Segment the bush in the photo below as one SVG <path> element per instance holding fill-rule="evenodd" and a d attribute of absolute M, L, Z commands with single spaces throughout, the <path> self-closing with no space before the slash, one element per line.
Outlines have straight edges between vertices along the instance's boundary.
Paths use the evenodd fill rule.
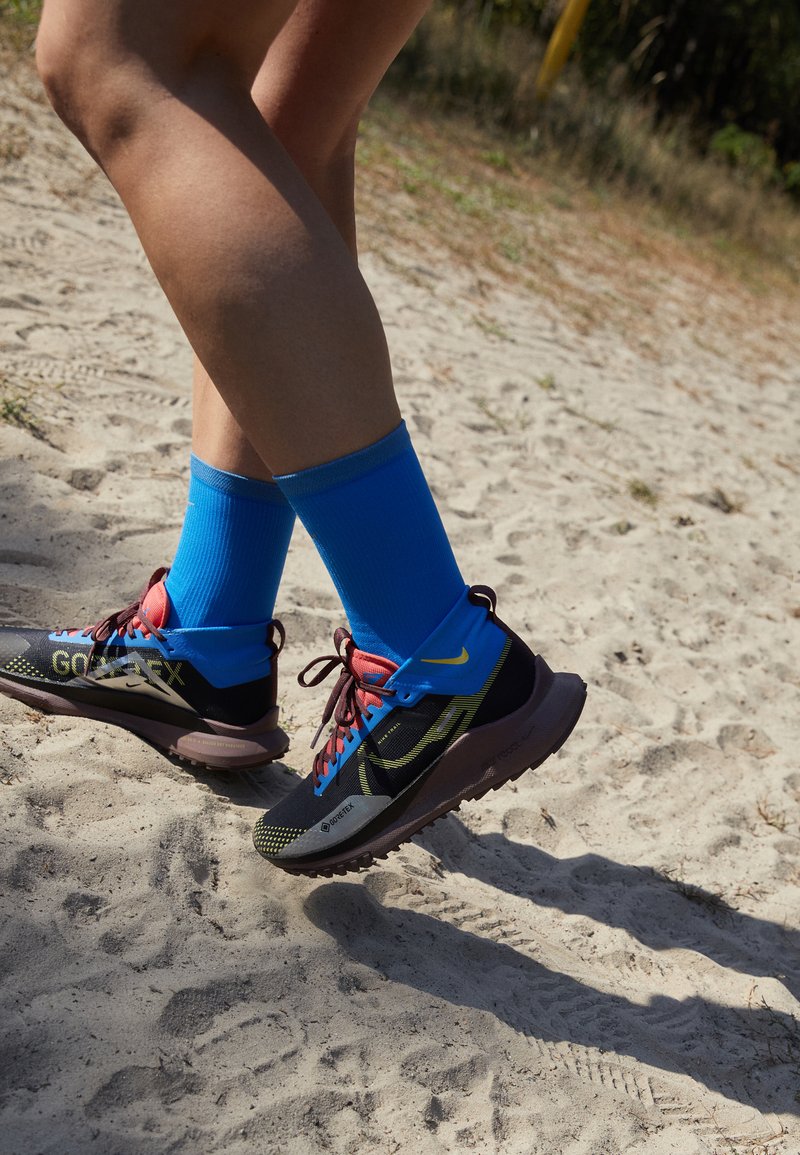
<path fill-rule="evenodd" d="M 761 137 L 745 131 L 735 124 L 729 124 L 714 134 L 710 142 L 710 152 L 727 161 L 730 166 L 761 178 L 766 181 L 775 179 L 777 171 L 776 165 L 777 159 L 775 151 Z"/>

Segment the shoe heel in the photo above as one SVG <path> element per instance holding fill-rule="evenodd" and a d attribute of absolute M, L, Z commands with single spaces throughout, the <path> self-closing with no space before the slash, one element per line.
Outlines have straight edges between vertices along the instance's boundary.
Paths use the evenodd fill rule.
<path fill-rule="evenodd" d="M 165 746 L 161 741 L 155 743 L 182 759 L 214 769 L 227 770 L 245 769 L 273 761 L 283 756 L 289 748 L 289 738 L 282 729 L 276 727 L 269 732 L 249 738 L 233 738 L 198 732 L 183 733 Z"/>

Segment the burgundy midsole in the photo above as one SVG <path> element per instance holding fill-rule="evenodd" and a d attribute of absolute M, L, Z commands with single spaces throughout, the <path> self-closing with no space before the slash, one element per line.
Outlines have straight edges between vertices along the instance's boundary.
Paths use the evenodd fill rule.
<path fill-rule="evenodd" d="M 363 840 L 356 834 L 325 856 L 271 860 L 277 865 L 289 870 L 323 870 L 350 862 L 366 854 L 377 856 L 395 848 L 425 826 L 460 803 L 503 783 L 540 764 L 564 743 L 579 719 L 586 697 L 586 685 L 578 675 L 565 673 L 553 674 L 541 658 L 537 657 L 537 677 L 534 692 L 520 709 L 500 720 L 464 734 L 445 753 L 423 780 L 408 787 L 405 793 L 406 803 L 388 824 L 370 836 L 370 824 L 363 830 Z M 404 799 L 402 794 L 391 806 Z"/>
<path fill-rule="evenodd" d="M 279 707 L 273 706 L 252 726 L 239 727 L 208 719 L 198 718 L 197 725 L 208 729 L 198 729 L 190 724 L 183 727 L 128 713 L 70 699 L 0 677 L 0 691 L 26 704 L 49 713 L 86 718 L 118 726 L 140 735 L 155 745 L 172 753 L 222 769 L 240 768 L 259 764 L 281 756 L 288 748 L 289 738 L 277 725 Z"/>

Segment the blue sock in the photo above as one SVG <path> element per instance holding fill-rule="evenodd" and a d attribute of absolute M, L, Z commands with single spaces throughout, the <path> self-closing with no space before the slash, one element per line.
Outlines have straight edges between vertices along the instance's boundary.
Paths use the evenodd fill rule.
<path fill-rule="evenodd" d="M 329 463 L 275 478 L 312 537 L 341 597 L 357 647 L 385 656 L 400 663 L 408 658 L 444 619 L 464 593 L 465 585 L 404 423 L 374 445 Z"/>
<path fill-rule="evenodd" d="M 294 522 L 294 512 L 276 485 L 219 470 L 192 456 L 188 502 L 181 539 L 165 585 L 172 605 L 167 627 L 199 628 L 210 626 L 233 626 L 271 621 Z"/>

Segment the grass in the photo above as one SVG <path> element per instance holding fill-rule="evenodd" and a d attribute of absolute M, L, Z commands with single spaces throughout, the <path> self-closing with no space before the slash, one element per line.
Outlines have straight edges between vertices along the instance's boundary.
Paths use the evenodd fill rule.
<path fill-rule="evenodd" d="M 724 898 L 721 893 L 708 890 L 683 879 L 680 870 L 665 868 L 651 871 L 654 877 L 663 881 L 689 901 L 699 906 L 713 916 L 735 916 L 735 909 Z"/>
<path fill-rule="evenodd" d="M 787 821 L 785 811 L 779 811 L 769 805 L 768 800 L 764 799 L 757 802 L 757 811 L 760 818 L 768 825 L 772 827 L 781 833 L 785 832 L 787 827 Z"/>
<path fill-rule="evenodd" d="M 485 397 L 478 396 L 474 398 L 476 406 L 498 431 L 506 435 L 510 432 L 510 428 L 509 424 L 503 417 L 499 416 L 491 406 Z"/>
<path fill-rule="evenodd" d="M 473 323 L 482 331 L 488 335 L 504 341 L 512 341 L 513 339 L 509 332 L 494 318 L 479 314 L 476 314 L 473 318 Z"/>
<path fill-rule="evenodd" d="M 658 206 L 675 227 L 714 234 L 721 247 L 740 246 L 781 264 L 800 281 L 800 212 L 788 195 L 770 187 L 761 173 L 731 168 L 718 149 L 703 157 L 694 144 L 695 133 L 688 120 L 657 125 L 654 110 L 643 102 L 588 86 L 576 68 L 567 68 L 547 104 L 537 101 L 533 87 L 545 46 L 527 30 L 506 24 L 497 32 L 488 31 L 477 14 L 442 4 L 432 7 L 388 76 L 399 91 L 421 93 L 429 104 L 445 111 L 466 113 L 493 131 L 494 141 L 485 151 L 486 164 L 500 172 L 511 172 L 520 153 L 540 163 L 547 172 L 568 173 L 596 189 L 623 189 Z M 567 209 L 571 198 L 561 193 L 561 202 Z"/>
<path fill-rule="evenodd" d="M 630 496 L 635 500 L 643 504 L 653 508 L 658 504 L 658 496 L 652 488 L 643 481 L 639 479 L 631 479 L 628 483 L 628 491 Z"/>
<path fill-rule="evenodd" d="M 509 27 L 492 37 L 463 11 L 457 20 L 452 9 L 440 4 L 433 7 L 393 69 L 363 123 L 358 162 L 374 192 L 372 218 L 387 216 L 385 233 L 402 232 L 404 225 L 385 198 L 400 189 L 415 205 L 403 211 L 407 219 L 479 275 L 482 267 L 569 310 L 579 331 L 616 318 L 613 294 L 598 286 L 633 264 L 670 267 L 676 254 L 662 241 L 667 234 L 726 273 L 732 272 L 755 291 L 774 290 L 777 277 L 790 289 L 800 283 L 800 215 L 788 198 L 757 184 L 738 181 L 724 162 L 701 159 L 692 148 L 689 127 L 680 124 L 656 130 L 649 108 L 588 89 L 576 71 L 567 70 L 547 105 L 537 104 L 532 90 L 543 45 L 520 29 Z M 41 0 L 0 0 L 0 45 L 31 49 Z M 589 226 L 603 243 L 587 250 L 599 254 L 605 267 L 582 268 Z M 1 160 L 14 161 L 28 145 L 21 135 L 7 141 Z M 642 224 L 650 231 L 649 239 L 630 235 Z M 568 231 L 573 229 L 583 244 L 569 244 Z M 564 218 L 553 237 L 553 214 Z"/>
<path fill-rule="evenodd" d="M 496 127 L 476 125 L 474 116 L 442 111 L 415 94 L 403 96 L 391 87 L 378 92 L 362 124 L 358 151 L 358 202 L 362 248 L 411 283 L 430 291 L 437 282 L 441 262 L 460 270 L 470 286 L 482 321 L 470 320 L 499 340 L 517 335 L 491 297 L 499 282 L 519 298 L 529 294 L 533 308 L 568 321 L 578 334 L 624 329 L 646 357 L 658 358 L 660 331 L 655 325 L 667 293 L 682 311 L 705 308 L 709 329 L 721 344 L 735 338 L 742 346 L 742 359 L 758 374 L 771 355 L 770 328 L 776 323 L 793 324 L 800 295 L 800 284 L 783 259 L 777 261 L 736 240 L 719 247 L 716 235 L 687 223 L 678 228 L 657 204 L 624 188 L 590 185 L 569 170 L 532 155 L 525 140 L 500 137 Z M 532 376 L 531 384 L 556 397 L 562 387 L 545 363 Z M 674 382 L 699 405 L 708 400 L 704 391 Z M 405 185 L 413 173 L 413 194 Z M 493 321 L 503 330 L 489 333 Z M 494 155 L 501 147 L 503 163 Z"/>
<path fill-rule="evenodd" d="M 38 439 L 44 439 L 44 433 L 30 412 L 24 399 L 18 396 L 0 397 L 0 423 L 8 424 L 27 431 Z"/>
<path fill-rule="evenodd" d="M 566 404 L 564 410 L 567 414 L 594 426 L 605 432 L 615 432 L 617 427 L 615 423 L 596 418 L 582 410 L 576 409 Z"/>
<path fill-rule="evenodd" d="M 388 74 L 388 85 L 405 96 L 414 91 L 432 108 L 467 115 L 491 131 L 479 154 L 484 169 L 500 177 L 513 175 L 520 162 L 533 163 L 560 186 L 548 192 L 550 203 L 568 212 L 575 206 L 565 176 L 586 184 L 602 197 L 607 189 L 623 190 L 658 207 L 675 230 L 701 231 L 713 237 L 725 259 L 747 262 L 749 255 L 765 256 L 791 273 L 795 282 L 800 282 L 800 211 L 788 196 L 769 186 L 760 172 L 731 167 L 719 144 L 703 157 L 694 145 L 695 134 L 688 120 L 657 125 L 654 110 L 643 102 L 588 86 L 575 66 L 566 69 L 545 105 L 536 99 L 534 88 L 545 45 L 528 30 L 507 23 L 495 32 L 488 29 L 478 10 L 455 9 L 442 2 L 433 5 Z M 491 197 L 492 180 L 476 191 L 453 187 L 447 167 L 433 174 L 424 166 L 410 166 L 405 174 L 406 192 L 420 197 L 432 187 L 451 200 L 455 212 L 482 218 L 506 206 Z M 41 8 L 41 0 L 0 0 L 0 46 L 31 49 Z M 523 264 L 527 253 L 517 237 L 509 237 L 497 246 L 507 261 Z"/>
<path fill-rule="evenodd" d="M 13 51 L 28 51 L 32 46 L 42 7 L 42 0 L 0 0 L 0 48 L 9 49 Z"/>

